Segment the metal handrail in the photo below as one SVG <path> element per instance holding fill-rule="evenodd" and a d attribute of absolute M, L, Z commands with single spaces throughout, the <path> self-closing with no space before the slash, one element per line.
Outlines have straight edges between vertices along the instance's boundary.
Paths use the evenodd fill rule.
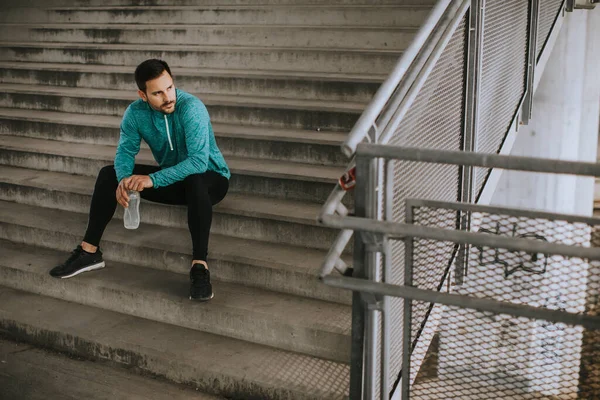
<path fill-rule="evenodd" d="M 428 290 L 407 286 L 401 286 L 355 278 L 329 276 L 324 279 L 325 283 L 333 287 L 382 296 L 390 296 L 431 303 L 435 303 L 496 313 L 502 313 L 519 317 L 532 318 L 537 320 L 542 319 L 550 322 L 574 325 L 579 325 L 592 330 L 600 329 L 600 317 L 530 306 L 525 304 L 518 304 L 484 298 L 473 297 Z"/>
<path fill-rule="evenodd" d="M 380 124 L 381 136 L 378 142 L 382 144 L 389 142 L 395 131 L 414 102 L 456 30 L 461 20 L 470 6 L 471 0 L 464 0 L 461 2 L 454 2 L 446 11 L 442 17 L 438 27 L 432 35 L 431 40 L 427 43 L 427 47 L 419 57 L 425 59 L 419 64 L 419 68 L 414 72 L 414 76 L 406 80 L 406 84 L 402 85 L 407 87 L 406 91 L 399 87 L 397 99 L 382 117 Z"/>
<path fill-rule="evenodd" d="M 356 203 L 357 214 L 364 217 L 346 216 L 348 210 L 342 203 L 346 192 L 338 185 L 332 190 L 317 219 L 323 225 L 340 230 L 322 265 L 319 276 L 325 284 L 355 290 L 353 305 L 353 332 L 351 382 L 358 382 L 350 392 L 357 396 L 375 397 L 376 363 L 375 337 L 381 336 L 380 369 L 381 377 L 379 384 L 381 395 L 387 397 L 387 393 L 398 395 L 398 381 L 391 387 L 389 379 L 390 366 L 386 359 L 390 356 L 389 343 L 389 322 L 384 316 L 390 314 L 384 295 L 411 298 L 440 296 L 438 303 L 464 305 L 472 299 L 451 294 L 420 290 L 418 294 L 403 292 L 403 288 L 380 283 L 376 271 L 380 271 L 381 261 L 376 258 L 381 253 L 386 263 L 390 262 L 389 239 L 418 237 L 446 241 L 450 235 L 455 243 L 470 244 L 541 253 L 557 253 L 600 261 L 600 249 L 535 241 L 473 233 L 470 220 L 455 231 L 430 227 L 415 226 L 408 217 L 405 224 L 392 222 L 390 217 L 393 180 L 390 167 L 395 163 L 380 160 L 386 159 L 459 165 L 464 167 L 461 200 L 470 202 L 474 191 L 472 171 L 470 166 L 540 172 L 600 176 L 600 166 L 594 164 L 521 157 L 511 157 L 474 153 L 478 118 L 477 110 L 481 70 L 484 27 L 485 0 L 439 0 L 412 42 L 353 127 L 342 147 L 342 152 L 360 165 L 357 171 L 364 186 L 358 188 Z M 464 20 L 470 9 L 464 31 L 466 57 L 464 74 L 465 106 L 465 119 L 460 152 L 395 147 L 387 145 L 393 137 L 453 38 L 460 23 Z M 528 64 L 525 94 L 516 107 L 521 110 L 526 95 L 532 96 L 535 86 L 537 23 L 541 0 L 532 0 L 529 10 L 528 43 Z M 356 242 L 354 261 L 355 276 L 368 279 L 357 279 L 329 275 L 335 269 L 346 275 L 347 266 L 341 256 L 354 231 L 360 232 Z M 478 308 L 492 310 L 513 306 L 483 299 L 475 299 Z M 514 315 L 534 315 L 537 309 L 520 304 Z M 570 322 L 598 324 L 598 320 L 569 315 Z M 562 314 L 551 311 L 545 315 L 549 318 L 564 318 Z M 403 370 L 402 379 L 408 389 L 408 370 Z M 527 119 L 517 113 L 513 117 L 513 124 L 518 123 L 518 118 Z M 529 114 L 531 108 L 530 104 L 522 108 L 524 114 Z M 404 349 L 410 347 L 410 340 L 403 338 Z M 375 327 L 381 322 L 382 333 L 377 333 Z M 381 220 L 381 206 L 386 211 L 386 217 Z M 357 292 L 363 292 L 366 298 L 359 300 Z M 369 303 L 368 309 L 362 310 L 364 303 Z"/>
<path fill-rule="evenodd" d="M 446 13 L 453 0 L 440 0 L 433 9 L 424 24 L 420 29 L 408 48 L 404 52 L 396 65 L 388 77 L 379 88 L 375 95 L 350 132 L 348 137 L 342 146 L 342 150 L 349 158 L 353 155 L 357 145 L 364 139 L 398 86 L 413 63 L 422 52 L 421 51 L 440 21 Z M 404 82 L 409 88 L 412 82 Z"/>
<path fill-rule="evenodd" d="M 407 237 L 413 237 L 443 241 L 451 241 L 461 244 L 468 244 L 483 247 L 497 247 L 509 250 L 546 254 L 555 254 L 600 261 L 600 248 L 595 248 L 527 240 L 523 243 L 522 239 L 462 231 L 451 231 L 447 229 L 428 227 L 410 224 L 381 221 L 359 217 L 350 217 L 330 216 L 325 219 L 329 226 L 345 229 L 384 234 L 389 238 L 398 239 L 403 239 Z"/>
<path fill-rule="evenodd" d="M 459 20 L 465 14 L 471 0 L 464 0 L 459 4 L 450 0 L 440 0 L 434 8 L 410 45 L 399 60 L 395 68 L 381 86 L 351 131 L 348 137 L 342 146 L 342 150 L 348 157 L 352 157 L 348 169 L 354 164 L 353 156 L 357 145 L 367 137 L 369 130 L 380 116 L 382 117 L 381 125 L 385 127 L 399 111 L 395 110 L 400 106 L 400 112 L 405 113 L 412 103 L 453 33 Z M 339 256 L 353 235 L 346 231 L 342 231 L 337 236 L 320 269 L 320 277 L 327 275 L 335 268 L 344 274 L 346 266 Z M 346 192 L 337 184 L 324 204 L 317 220 L 322 223 L 325 216 L 334 215 L 341 205 Z M 392 103 L 381 116 L 383 110 L 391 99 Z M 413 67 L 408 76 L 406 71 Z M 394 126 L 399 123 L 397 117 Z M 388 129 L 387 140 L 390 135 Z"/>
<path fill-rule="evenodd" d="M 485 153 L 440 150 L 410 147 L 369 144 L 361 144 L 357 149 L 357 155 L 377 158 L 398 159 L 407 161 L 454 165 L 464 165 L 476 167 L 493 168 L 534 172 L 560 174 L 578 175 L 600 177 L 600 163 L 596 163 L 550 159 L 534 157 L 514 156 Z"/>

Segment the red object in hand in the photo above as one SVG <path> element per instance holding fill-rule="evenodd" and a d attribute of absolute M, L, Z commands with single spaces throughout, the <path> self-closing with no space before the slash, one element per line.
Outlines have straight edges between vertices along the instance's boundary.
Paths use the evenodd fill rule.
<path fill-rule="evenodd" d="M 342 189 L 346 191 L 350 190 L 354 188 L 356 184 L 356 167 L 354 167 L 349 170 L 339 179 L 339 183 Z"/>

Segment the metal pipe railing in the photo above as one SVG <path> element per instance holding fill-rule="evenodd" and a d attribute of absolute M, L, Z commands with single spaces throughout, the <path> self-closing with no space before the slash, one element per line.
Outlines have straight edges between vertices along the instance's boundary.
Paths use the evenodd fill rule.
<path fill-rule="evenodd" d="M 354 278 L 329 276 L 324 279 L 325 283 L 333 287 L 343 288 L 358 292 L 377 294 L 375 295 L 398 297 L 419 301 L 428 302 L 495 313 L 507 314 L 509 315 L 572 325 L 579 325 L 585 328 L 595 330 L 600 329 L 600 317 L 573 313 L 560 310 L 555 310 L 522 304 L 511 303 L 489 299 L 440 292 L 405 286 L 400 286 Z"/>
<path fill-rule="evenodd" d="M 420 68 L 416 77 L 413 81 L 406 83 L 411 85 L 409 89 L 402 97 L 402 101 L 396 107 L 392 106 L 393 114 L 390 118 L 391 122 L 387 122 L 379 127 L 382 131 L 379 143 L 383 144 L 388 142 L 402 121 L 404 117 L 414 102 L 443 52 L 450 41 L 458 26 L 468 9 L 470 5 L 471 0 L 464 0 L 461 2 L 454 2 L 445 12 L 434 37 L 430 46 L 431 48 L 422 55 L 428 55 L 424 65 Z"/>
<path fill-rule="evenodd" d="M 341 229 L 349 229 L 384 234 L 393 239 L 403 239 L 407 237 L 414 237 L 444 241 L 450 241 L 460 244 L 468 244 L 483 247 L 501 248 L 516 251 L 524 251 L 529 253 L 556 254 L 592 260 L 600 260 L 600 248 L 593 248 L 538 241 L 523 241 L 518 239 L 493 235 L 436 228 L 407 224 L 378 221 L 366 218 L 329 216 L 325 219 L 329 226 Z"/>
<path fill-rule="evenodd" d="M 371 101 L 354 126 L 345 142 L 342 146 L 342 150 L 349 158 L 353 155 L 357 145 L 366 137 L 368 132 L 374 124 L 392 95 L 404 77 L 407 71 L 418 57 L 423 57 L 421 50 L 433 32 L 452 2 L 451 0 L 440 0 L 433 9 L 424 24 L 420 29 L 408 48 L 403 53 L 400 59 L 388 77 L 380 87 Z M 412 82 L 404 82 L 403 84 L 411 86 Z"/>
<path fill-rule="evenodd" d="M 319 274 L 321 278 L 331 273 L 335 267 L 340 273 L 345 274 L 347 269 L 347 265 L 340 257 L 354 233 L 352 230 L 342 230 L 339 234 L 329 251 L 321 267 Z"/>
<path fill-rule="evenodd" d="M 463 169 L 462 200 L 472 201 L 474 184 L 471 176 L 474 167 L 509 169 L 535 172 L 593 176 L 600 176 L 600 166 L 596 164 L 523 157 L 514 157 L 474 153 L 478 130 L 478 112 L 486 0 L 439 0 L 426 21 L 356 123 L 342 146 L 342 151 L 354 161 L 355 156 L 364 163 L 374 161 L 368 158 L 460 165 Z M 324 225 L 341 230 L 323 263 L 319 276 L 328 285 L 354 290 L 353 307 L 353 344 L 353 363 L 360 367 L 352 368 L 351 396 L 373 395 L 375 378 L 374 337 L 379 334 L 373 331 L 375 314 L 380 315 L 383 330 L 389 329 L 384 309 L 363 309 L 365 300 L 358 297 L 358 292 L 397 297 L 497 312 L 501 309 L 508 314 L 589 326 L 598 326 L 598 319 L 528 306 L 410 288 L 395 286 L 367 280 L 379 279 L 373 272 L 378 263 L 375 253 L 381 252 L 381 246 L 364 245 L 364 240 L 372 241 L 372 237 L 384 237 L 384 248 L 390 238 L 407 238 L 418 237 L 475 246 L 500 247 L 511 250 L 549 254 L 560 254 L 600 261 L 600 249 L 499 236 L 473 232 L 463 224 L 459 230 L 444 229 L 391 222 L 391 216 L 393 183 L 390 178 L 392 162 L 387 164 L 383 206 L 386 222 L 379 219 L 381 205 L 378 200 L 372 215 L 358 213 L 361 217 L 347 217 L 348 209 L 342 203 L 346 192 L 338 184 L 327 199 L 317 220 Z M 465 119 L 462 152 L 386 146 L 417 97 L 470 6 L 469 37 L 465 70 Z M 522 111 L 521 117 L 526 122 L 531 110 L 531 98 L 537 78 L 535 72 L 536 27 L 540 5 L 539 0 L 529 0 L 533 3 L 529 13 L 528 65 L 526 79 L 527 91 L 517 108 Z M 356 279 L 330 276 L 334 268 L 343 274 L 348 269 L 341 256 L 355 230 L 370 233 L 356 237 L 354 262 L 357 267 Z M 370 177 L 361 181 L 361 191 L 368 190 L 372 199 L 382 187 L 374 187 Z M 386 376 L 380 382 L 382 396 L 388 397 L 387 364 L 382 358 L 381 370 Z M 383 339 L 380 356 L 389 357 L 388 343 Z M 389 253 L 385 252 L 385 263 L 391 263 Z M 372 143 L 362 143 L 367 136 Z M 385 280 L 390 273 L 384 268 Z M 374 128 L 375 136 L 370 135 Z"/>
<path fill-rule="evenodd" d="M 577 175 L 600 177 L 600 163 L 595 163 L 528 157 L 457 151 L 450 151 L 386 145 L 360 144 L 357 149 L 357 155 L 378 158 L 400 159 L 404 161 L 424 162 L 429 163 L 455 165 L 466 165 L 475 167 L 494 168 L 545 173 Z"/>
<path fill-rule="evenodd" d="M 441 0 L 436 5 L 419 31 L 410 46 L 403 54 L 395 68 L 378 90 L 373 99 L 354 126 L 342 148 L 346 155 L 350 157 L 354 154 L 357 144 L 362 142 L 390 99 L 394 99 L 382 117 L 382 126 L 386 126 L 390 120 L 395 117 L 394 127 L 399 123 L 396 109 L 400 106 L 404 112 L 409 108 L 436 62 L 455 29 L 460 19 L 465 13 L 471 0 L 463 0 L 460 4 L 447 0 Z M 352 235 L 347 232 L 340 232 L 334 242 L 321 267 L 320 276 L 328 274 L 335 268 L 342 272 L 344 263 L 340 261 L 339 256 L 349 241 Z M 322 217 L 327 215 L 342 214 L 348 210 L 341 204 L 346 192 L 338 184 L 334 188 L 322 208 L 318 221 L 322 223 Z M 409 66 L 416 67 L 406 76 Z M 355 162 L 351 159 L 350 166 Z"/>

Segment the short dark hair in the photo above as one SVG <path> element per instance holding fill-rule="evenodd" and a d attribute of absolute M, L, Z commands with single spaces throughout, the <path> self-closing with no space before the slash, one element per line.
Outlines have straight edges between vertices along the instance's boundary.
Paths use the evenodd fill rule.
<path fill-rule="evenodd" d="M 172 75 L 170 69 L 168 65 L 165 61 L 158 59 L 148 59 L 137 66 L 135 73 L 135 80 L 137 85 L 139 89 L 145 92 L 146 90 L 146 82 L 157 78 L 165 71 L 167 71 L 171 77 Z"/>

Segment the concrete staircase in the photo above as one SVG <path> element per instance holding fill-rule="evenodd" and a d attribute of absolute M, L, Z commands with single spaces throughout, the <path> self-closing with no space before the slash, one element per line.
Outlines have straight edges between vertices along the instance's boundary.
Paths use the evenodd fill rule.
<path fill-rule="evenodd" d="M 339 399 L 347 397 L 351 315 L 349 294 L 318 283 L 317 270 L 337 232 L 316 225 L 317 213 L 347 163 L 338 146 L 433 6 L 434 0 L 248 0 L 228 1 L 174 0 L 4 0 L 0 26 L 0 331 L 6 336 L 88 358 L 102 358 L 178 382 L 193 384 L 204 392 L 242 399 Z M 136 232 L 123 229 L 121 209 L 108 227 L 101 244 L 108 268 L 68 280 L 51 279 L 47 273 L 83 238 L 96 172 L 113 161 L 121 114 L 136 97 L 132 71 L 138 63 L 153 56 L 170 62 L 177 86 L 199 96 L 208 107 L 218 143 L 232 170 L 229 195 L 214 211 L 209 260 L 216 297 L 204 305 L 186 300 L 191 247 L 184 208 L 143 202 L 141 208 L 143 223 Z M 142 148 L 136 162 L 154 163 L 148 148 Z"/>

